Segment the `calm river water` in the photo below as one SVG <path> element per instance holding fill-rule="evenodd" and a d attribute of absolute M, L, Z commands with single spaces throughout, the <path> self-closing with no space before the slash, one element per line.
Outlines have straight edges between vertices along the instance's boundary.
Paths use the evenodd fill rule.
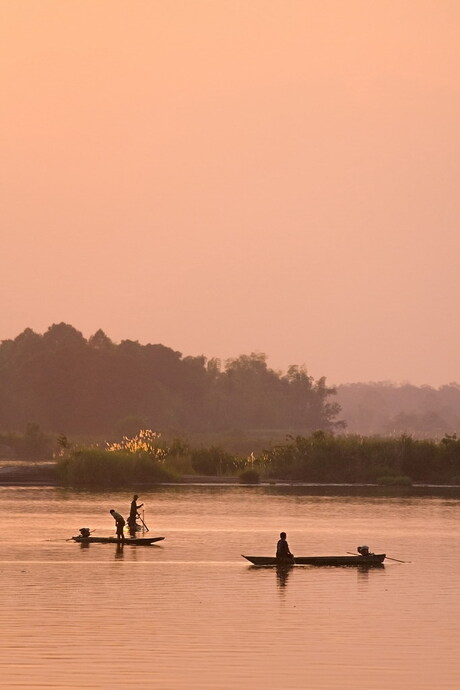
<path fill-rule="evenodd" d="M 131 494 L 74 492 L 53 488 L 0 487 L 2 539 L 0 545 L 0 686 L 7 688 L 76 688 L 93 689 L 224 690 L 245 687 L 274 690 L 365 688 L 369 690 L 457 690 L 460 686 L 460 541 L 459 537 L 460 493 L 415 496 L 347 495 L 305 488 L 182 486 L 145 491 L 141 496 L 150 533 L 167 537 L 159 546 L 137 547 L 92 544 L 86 548 L 65 540 L 87 525 L 99 536 L 113 533 L 110 507 L 127 514 Z M 381 569 L 295 567 L 285 574 L 251 566 L 239 555 L 273 555 L 279 531 L 286 530 L 291 550 L 298 555 L 344 554 L 362 543 L 408 563 L 387 562 Z"/>

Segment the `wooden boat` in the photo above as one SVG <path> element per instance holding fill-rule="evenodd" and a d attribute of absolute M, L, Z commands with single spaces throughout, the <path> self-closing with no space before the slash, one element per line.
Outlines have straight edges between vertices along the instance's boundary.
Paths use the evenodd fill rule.
<path fill-rule="evenodd" d="M 139 546 L 144 545 L 148 545 L 165 539 L 165 537 L 146 537 L 132 538 L 126 537 L 123 542 L 115 537 L 106 537 L 90 536 L 84 537 L 80 535 L 72 537 L 75 542 L 84 544 L 95 543 L 103 543 L 133 545 Z"/>
<path fill-rule="evenodd" d="M 330 566 L 364 566 L 368 567 L 381 565 L 387 554 L 371 554 L 366 556 L 357 555 L 327 556 L 295 557 L 293 561 L 281 561 L 274 557 L 252 556 L 242 556 L 254 565 L 259 566 L 285 566 L 287 567 L 297 565 Z"/>

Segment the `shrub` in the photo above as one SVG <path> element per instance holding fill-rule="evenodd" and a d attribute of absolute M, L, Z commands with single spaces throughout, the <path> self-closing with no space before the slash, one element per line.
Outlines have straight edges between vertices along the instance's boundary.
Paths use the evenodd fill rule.
<path fill-rule="evenodd" d="M 195 472 L 192 463 L 191 456 L 190 454 L 184 455 L 175 455 L 171 454 L 164 460 L 163 467 L 168 470 L 172 471 L 178 475 L 193 475 Z"/>
<path fill-rule="evenodd" d="M 193 469 L 197 474 L 212 475 L 222 475 L 230 472 L 235 469 L 236 463 L 235 457 L 216 446 L 212 446 L 209 448 L 204 448 L 193 450 L 191 454 L 191 460 Z"/>
<path fill-rule="evenodd" d="M 65 484 L 72 486 L 89 488 L 94 487 L 117 487 L 130 486 L 134 483 L 145 482 L 153 483 L 173 480 L 177 477 L 158 461 L 147 454 L 134 454 L 123 451 L 108 451 L 95 448 L 93 449 L 82 449 L 72 452 L 70 456 L 61 460 L 58 464 L 58 473 Z"/>
<path fill-rule="evenodd" d="M 246 469 L 239 474 L 239 478 L 241 483 L 250 484 L 258 484 L 260 481 L 260 475 L 258 471 L 254 469 Z"/>
<path fill-rule="evenodd" d="M 120 442 L 116 443 L 107 443 L 107 450 L 112 452 L 125 451 L 134 455 L 139 455 L 143 454 L 148 456 L 153 459 L 162 460 L 168 456 L 169 449 L 165 448 L 160 445 L 161 434 L 149 429 L 142 429 L 135 436 L 131 437 L 124 436 Z"/>

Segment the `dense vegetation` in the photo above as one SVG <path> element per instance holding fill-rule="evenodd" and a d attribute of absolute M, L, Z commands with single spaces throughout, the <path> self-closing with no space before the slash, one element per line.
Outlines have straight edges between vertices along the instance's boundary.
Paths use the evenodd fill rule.
<path fill-rule="evenodd" d="M 398 438 L 364 437 L 354 435 L 337 437 L 320 431 L 305 437 L 299 436 L 291 439 L 285 444 L 274 447 L 263 456 L 262 461 L 269 476 L 314 482 L 364 482 L 388 484 L 405 484 L 413 482 L 460 483 L 460 440 L 454 435 L 447 435 L 439 442 L 428 440 L 420 440 L 404 435 Z"/>
<path fill-rule="evenodd" d="M 57 468 L 58 476 L 64 484 L 83 487 L 126 486 L 142 483 L 153 483 L 175 481 L 179 479 L 185 474 L 232 476 L 239 470 L 245 469 L 254 456 L 248 458 L 238 457 L 216 446 L 193 448 L 185 440 L 177 439 L 168 445 L 160 434 L 151 430 L 140 430 L 134 437 L 122 437 L 121 442 L 107 443 L 102 447 L 76 447 L 65 437 L 60 437 L 60 448 Z"/>
<path fill-rule="evenodd" d="M 69 456 L 61 460 L 58 464 L 58 476 L 63 483 L 70 486 L 87 488 L 96 487 L 125 487 L 141 483 L 149 483 L 166 482 L 176 479 L 176 475 L 165 468 L 162 463 L 144 453 L 140 454 L 124 451 L 110 452 L 100 449 L 83 449 L 75 451 Z"/>
<path fill-rule="evenodd" d="M 125 486 L 136 483 L 164 481 L 188 474 L 237 476 L 249 483 L 267 477 L 316 482 L 376 482 L 386 484 L 418 482 L 460 482 L 460 443 L 455 433 L 460 423 L 460 386 L 453 384 L 439 388 L 369 384 L 353 384 L 339 387 L 339 399 L 348 415 L 348 432 L 361 428 L 367 435 L 343 434 L 344 422 L 339 419 L 340 405 L 329 400 L 336 390 L 326 386 L 324 377 L 315 382 L 303 367 L 291 366 L 285 374 L 270 369 L 263 354 L 242 355 L 225 363 L 200 357 L 186 357 L 162 345 L 142 345 L 132 341 L 112 342 L 101 330 L 87 340 L 76 329 L 64 323 L 51 326 L 43 336 L 27 329 L 16 338 L 0 343 L 0 456 L 38 460 L 60 455 L 59 475 L 67 484 L 83 486 Z M 150 427 L 164 432 L 160 445 L 156 432 L 145 432 L 134 441 L 126 437 Z M 104 439 L 112 439 L 109 449 Z"/>
<path fill-rule="evenodd" d="M 186 356 L 163 345 L 141 344 L 127 339 L 116 345 L 100 330 L 87 340 L 72 326 L 63 323 L 52 325 L 42 336 L 28 328 L 13 340 L 3 340 L 0 345 L 0 430 L 23 430 L 28 422 L 33 422 L 45 430 L 68 434 L 87 434 L 111 436 L 134 433 L 143 427 L 184 432 L 205 431 L 280 429 L 308 432 L 317 429 L 331 430 L 342 425 L 337 418 L 341 408 L 329 399 L 336 391 L 328 387 L 324 378 L 315 381 L 303 367 L 291 366 L 285 374 L 270 369 L 263 354 L 244 355 L 221 364 L 218 360 Z"/>
<path fill-rule="evenodd" d="M 176 442 L 168 447 L 155 432 L 144 431 L 132 439 L 125 438 L 123 444 L 113 444 L 104 449 L 97 448 L 67 449 L 59 463 L 59 477 L 68 485 L 87 487 L 131 486 L 137 483 L 151 483 L 179 480 L 184 473 L 222 477 L 238 477 L 242 483 L 257 483 L 262 479 L 272 478 L 317 483 L 376 483 L 384 485 L 409 485 L 414 482 L 427 483 L 460 483 L 460 439 L 447 435 L 439 442 L 414 439 L 405 435 L 396 439 L 374 437 L 344 436 L 337 437 L 330 433 L 318 431 L 306 436 L 288 437 L 285 443 L 274 446 L 257 455 L 237 456 L 217 446 L 196 448 L 191 447 L 184 441 Z M 145 440 L 149 435 L 153 441 L 149 444 Z"/>

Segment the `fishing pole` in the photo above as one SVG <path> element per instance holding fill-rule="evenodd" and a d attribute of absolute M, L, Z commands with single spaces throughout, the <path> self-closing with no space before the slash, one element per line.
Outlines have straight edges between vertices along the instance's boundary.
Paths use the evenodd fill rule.
<path fill-rule="evenodd" d="M 143 526 L 148 533 L 149 529 L 143 519 L 139 513 L 137 513 L 137 517 L 141 522 Z M 144 511 L 143 512 L 144 514 Z"/>
<path fill-rule="evenodd" d="M 411 563 L 410 561 L 406 561 L 398 559 L 393 558 L 386 556 L 386 559 L 402 563 Z"/>

